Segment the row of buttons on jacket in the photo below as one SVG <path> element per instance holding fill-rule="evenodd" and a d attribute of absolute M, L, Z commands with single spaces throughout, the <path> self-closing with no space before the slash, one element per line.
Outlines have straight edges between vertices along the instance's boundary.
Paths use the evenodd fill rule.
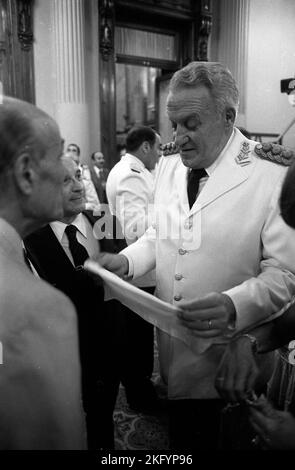
<path fill-rule="evenodd" d="M 179 281 L 183 278 L 182 274 L 178 273 L 176 274 L 175 275 L 175 280 Z M 177 294 L 174 296 L 174 300 L 176 301 L 180 301 L 182 298 L 181 294 Z M 187 252 L 187 250 L 180 248 L 178 251 L 179 254 L 182 255 L 186 254 Z"/>

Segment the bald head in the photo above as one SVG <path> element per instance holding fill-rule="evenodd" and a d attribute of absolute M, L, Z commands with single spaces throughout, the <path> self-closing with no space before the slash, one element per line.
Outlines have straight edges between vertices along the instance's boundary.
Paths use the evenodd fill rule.
<path fill-rule="evenodd" d="M 81 170 L 78 164 L 69 156 L 63 156 L 61 160 L 63 164 L 64 168 L 63 199 L 63 218 L 59 219 L 65 223 L 71 223 L 76 217 L 80 213 L 85 209 L 85 205 L 86 201 L 85 196 L 85 190 L 82 178 Z"/>
<path fill-rule="evenodd" d="M 24 151 L 29 151 L 41 158 L 45 155 L 46 149 L 58 139 L 60 139 L 58 127 L 53 119 L 40 109 L 29 103 L 13 98 L 5 97 L 0 105 L 0 178 L 7 169 L 11 166 L 19 154 Z"/>
<path fill-rule="evenodd" d="M 0 106 L 0 216 L 14 226 L 21 236 L 25 236 L 32 231 L 49 222 L 57 219 L 63 214 L 62 203 L 62 190 L 64 170 L 61 160 L 63 144 L 58 127 L 54 120 L 41 110 L 31 104 L 12 98 L 4 98 Z"/>

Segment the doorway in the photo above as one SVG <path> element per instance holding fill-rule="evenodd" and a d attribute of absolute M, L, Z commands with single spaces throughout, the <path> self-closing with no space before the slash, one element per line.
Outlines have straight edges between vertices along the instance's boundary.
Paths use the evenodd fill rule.
<path fill-rule="evenodd" d="M 125 145 L 125 138 L 128 131 L 134 126 L 149 126 L 155 128 L 157 127 L 156 105 L 156 79 L 162 75 L 162 71 L 160 68 L 120 63 L 116 63 L 116 77 L 116 145 L 119 158 Z"/>
<path fill-rule="evenodd" d="M 101 140 L 102 150 L 110 168 L 119 160 L 126 134 L 133 125 L 146 125 L 154 127 L 162 133 L 160 128 L 163 124 L 168 125 L 165 119 L 165 108 L 161 95 L 162 91 L 167 92 L 167 78 L 176 70 L 197 57 L 197 34 L 200 15 L 200 2 L 192 2 L 158 1 L 157 5 L 145 0 L 140 1 L 114 0 L 114 2 L 101 2 L 105 6 L 100 11 L 100 52 Z M 162 140 L 166 143 L 169 136 L 163 135 Z M 158 110 L 161 105 L 161 116 Z"/>

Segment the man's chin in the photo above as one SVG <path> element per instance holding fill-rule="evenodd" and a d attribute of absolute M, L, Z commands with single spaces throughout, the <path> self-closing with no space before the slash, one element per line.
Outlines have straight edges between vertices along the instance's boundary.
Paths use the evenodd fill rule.
<path fill-rule="evenodd" d="M 182 162 L 186 167 L 191 167 L 195 166 L 197 158 L 196 154 L 188 153 L 182 153 L 180 154 Z"/>

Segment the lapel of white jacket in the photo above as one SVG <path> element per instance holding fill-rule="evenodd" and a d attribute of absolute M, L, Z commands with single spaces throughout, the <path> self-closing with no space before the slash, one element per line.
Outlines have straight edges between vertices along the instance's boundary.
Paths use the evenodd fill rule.
<path fill-rule="evenodd" d="M 188 201 L 187 190 L 187 173 L 188 169 L 182 163 L 180 158 L 179 157 L 179 162 L 174 175 L 174 179 L 177 189 L 180 205 L 182 209 L 187 216 L 190 212 Z"/>
<path fill-rule="evenodd" d="M 224 156 L 215 170 L 206 183 L 203 189 L 189 213 L 191 215 L 201 210 L 216 200 L 246 181 L 255 168 L 256 162 L 252 155 L 251 151 L 246 154 L 243 151 L 243 143 L 246 142 L 246 149 L 251 150 L 252 147 L 249 141 L 239 132 L 235 130 L 235 134 L 229 148 L 226 151 Z"/>

